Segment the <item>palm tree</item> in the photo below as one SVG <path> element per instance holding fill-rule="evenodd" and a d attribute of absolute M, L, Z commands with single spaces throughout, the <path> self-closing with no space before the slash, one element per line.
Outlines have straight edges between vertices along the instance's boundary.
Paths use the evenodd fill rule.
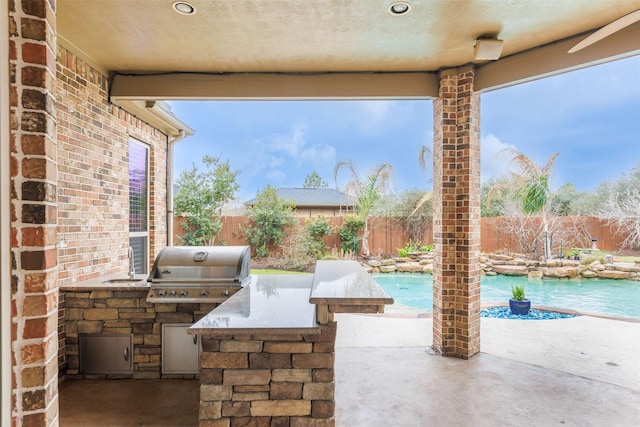
<path fill-rule="evenodd" d="M 425 145 L 422 145 L 419 150 L 418 159 L 419 164 L 422 171 L 425 171 L 427 164 L 427 159 L 432 157 L 432 152 L 430 148 Z M 419 201 L 414 209 L 409 215 L 409 217 L 413 216 L 424 204 L 431 200 L 433 193 L 432 191 L 427 191 L 422 197 Z"/>
<path fill-rule="evenodd" d="M 362 254 L 369 257 L 370 253 L 368 242 L 369 231 L 368 224 L 368 219 L 372 208 L 382 197 L 390 178 L 393 168 L 390 163 L 381 163 L 374 166 L 366 176 L 362 177 L 351 161 L 342 161 L 337 163 L 334 169 L 334 178 L 337 186 L 337 177 L 340 169 L 347 167 L 351 175 L 351 179 L 346 186 L 346 192 L 354 195 L 356 199 L 356 210 L 363 220 L 364 224 L 362 243 Z"/>
<path fill-rule="evenodd" d="M 510 162 L 515 166 L 515 170 L 511 171 L 514 187 L 514 194 L 521 207 L 523 213 L 530 215 L 539 215 L 541 218 L 544 236 L 544 256 L 545 260 L 551 258 L 551 243 L 549 237 L 549 228 L 547 220 L 546 207 L 550 190 L 550 176 L 556 159 L 560 153 L 552 154 L 544 165 L 539 165 L 522 153 L 517 150 L 510 148 L 506 148 L 501 151 L 507 154 L 510 158 Z"/>

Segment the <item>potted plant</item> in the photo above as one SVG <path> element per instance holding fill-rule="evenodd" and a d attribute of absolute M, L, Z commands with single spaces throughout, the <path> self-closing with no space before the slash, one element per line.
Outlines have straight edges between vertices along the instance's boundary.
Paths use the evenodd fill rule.
<path fill-rule="evenodd" d="M 512 298 L 509 299 L 509 305 L 511 312 L 515 315 L 528 315 L 530 310 L 531 304 L 530 300 L 526 299 L 525 296 L 524 284 L 522 285 L 511 285 L 512 291 Z"/>

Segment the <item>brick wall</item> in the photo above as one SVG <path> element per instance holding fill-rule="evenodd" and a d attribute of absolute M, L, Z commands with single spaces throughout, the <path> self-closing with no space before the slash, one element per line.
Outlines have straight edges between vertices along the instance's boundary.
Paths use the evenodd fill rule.
<path fill-rule="evenodd" d="M 129 241 L 129 176 L 128 149 L 130 137 L 148 145 L 150 152 L 150 203 L 149 258 L 150 264 L 159 250 L 166 246 L 166 172 L 167 136 L 118 107 L 108 102 L 108 77 L 93 68 L 73 53 L 58 45 L 56 66 L 57 88 L 57 146 L 58 210 L 57 245 L 58 285 L 63 285 L 92 279 L 107 275 L 125 275 L 129 269 L 128 251 Z M 64 347 L 66 334 L 65 319 L 66 302 L 63 293 L 60 297 L 58 319 L 58 366 L 63 373 L 66 369 L 67 353 Z"/>
<path fill-rule="evenodd" d="M 57 54 L 58 132 L 58 257 L 60 285 L 84 281 L 108 274 L 126 274 L 128 270 L 129 180 L 128 149 L 130 137 L 148 145 L 150 149 L 150 264 L 160 249 L 166 245 L 166 170 L 167 136 L 123 110 L 108 102 L 108 78 L 59 45 Z"/>

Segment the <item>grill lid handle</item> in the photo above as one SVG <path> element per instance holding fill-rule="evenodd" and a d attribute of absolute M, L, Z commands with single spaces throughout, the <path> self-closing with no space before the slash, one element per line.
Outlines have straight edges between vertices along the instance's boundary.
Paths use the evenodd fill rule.
<path fill-rule="evenodd" d="M 208 252 L 206 251 L 198 251 L 194 253 L 194 262 L 204 262 L 206 259 L 208 255 Z"/>

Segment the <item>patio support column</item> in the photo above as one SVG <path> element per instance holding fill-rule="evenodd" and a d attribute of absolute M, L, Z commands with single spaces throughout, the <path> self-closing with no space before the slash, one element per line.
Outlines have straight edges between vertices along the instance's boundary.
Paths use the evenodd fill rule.
<path fill-rule="evenodd" d="M 0 284 L 11 287 L 11 361 L 3 359 L 3 363 L 11 363 L 12 387 L 11 417 L 13 426 L 50 426 L 58 424 L 58 302 L 56 245 L 57 241 L 57 153 L 56 130 L 56 26 L 55 1 L 17 1 L 9 1 L 9 87 L 0 89 L 9 91 L 10 111 L 10 208 L 11 283 Z"/>
<path fill-rule="evenodd" d="M 480 245 L 480 137 L 479 128 L 480 106 L 479 94 L 473 92 L 475 71 L 470 65 L 458 68 L 443 70 L 440 74 L 439 96 L 434 102 L 434 145 L 433 149 L 434 169 L 434 235 L 435 251 L 433 297 L 433 348 L 443 355 L 469 359 L 480 352 L 480 267 L 479 263 Z"/>

